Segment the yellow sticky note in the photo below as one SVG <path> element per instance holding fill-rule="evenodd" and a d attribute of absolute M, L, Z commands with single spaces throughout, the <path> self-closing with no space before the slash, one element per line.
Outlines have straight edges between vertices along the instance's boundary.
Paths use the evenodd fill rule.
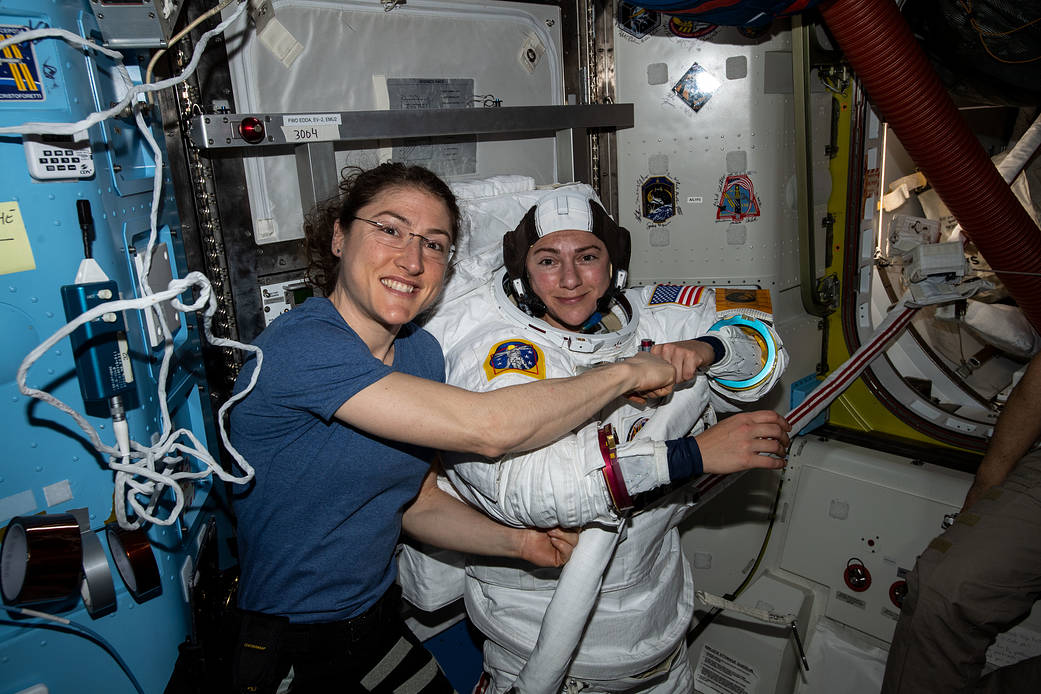
<path fill-rule="evenodd" d="M 35 261 L 17 201 L 0 202 L 0 274 L 6 274 L 35 269 Z"/>

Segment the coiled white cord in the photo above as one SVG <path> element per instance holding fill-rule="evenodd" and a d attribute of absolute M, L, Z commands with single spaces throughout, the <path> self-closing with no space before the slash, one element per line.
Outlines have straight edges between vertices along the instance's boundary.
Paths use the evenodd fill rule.
<path fill-rule="evenodd" d="M 98 305 L 66 324 L 29 353 L 21 363 L 16 377 L 20 392 L 56 407 L 73 418 L 98 452 L 110 459 L 108 465 L 115 473 L 115 513 L 120 526 L 127 529 L 137 529 L 145 523 L 172 525 L 185 507 L 184 493 L 179 481 L 202 479 L 212 474 L 227 482 L 246 484 L 253 478 L 254 470 L 230 443 L 225 426 L 226 412 L 253 389 L 260 372 L 263 356 L 259 348 L 212 335 L 211 326 L 216 304 L 208 278 L 197 271 L 171 281 L 165 290 L 155 293 L 147 282 L 153 250 L 158 238 L 158 213 L 161 197 L 163 154 L 139 110 L 135 114 L 136 125 L 151 148 L 155 163 L 149 238 L 139 282 L 141 297 L 134 299 L 120 299 Z M 161 431 L 154 444 L 147 446 L 130 440 L 126 421 L 117 418 L 112 425 L 118 442 L 115 447 L 105 444 L 85 416 L 49 393 L 27 386 L 28 369 L 49 349 L 80 326 L 106 313 L 127 311 L 131 309 L 153 311 L 161 328 L 165 343 L 157 384 L 157 397 L 160 409 Z M 206 339 L 214 346 L 242 349 L 256 354 L 256 364 L 248 386 L 225 403 L 218 412 L 218 428 L 222 442 L 243 472 L 241 476 L 226 472 L 189 429 L 173 430 L 166 390 L 174 348 L 171 331 L 162 312 L 154 310 L 163 300 L 182 313 L 204 310 L 203 328 Z M 79 132 L 120 113 L 141 93 L 157 91 L 183 82 L 194 72 L 209 40 L 237 20 L 248 5 L 240 0 L 240 6 L 232 15 L 201 37 L 185 70 L 178 76 L 152 84 L 134 85 L 122 61 L 122 55 L 63 29 L 41 29 L 24 32 L 0 42 L 0 47 L 43 38 L 56 37 L 98 52 L 119 61 L 115 68 L 127 89 L 123 98 L 108 110 L 96 112 L 76 123 L 30 123 L 0 128 L 0 133 L 69 135 Z M 156 515 L 156 508 L 168 489 L 174 495 L 174 506 L 163 516 Z M 202 463 L 200 470 L 177 470 L 186 455 Z M 186 306 L 178 297 L 194 288 L 199 298 Z M 136 518 L 127 517 L 127 504 Z"/>

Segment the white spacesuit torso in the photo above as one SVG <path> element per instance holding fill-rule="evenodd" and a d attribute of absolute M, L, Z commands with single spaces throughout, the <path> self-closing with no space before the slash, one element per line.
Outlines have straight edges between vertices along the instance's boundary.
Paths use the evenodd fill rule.
<path fill-rule="evenodd" d="M 546 447 L 492 461 L 469 454 L 446 454 L 446 474 L 459 495 L 494 518 L 514 526 L 579 527 L 594 524 L 619 525 L 602 477 L 603 460 L 597 439 L 597 427 L 609 422 L 618 434 L 620 447 L 628 440 L 664 440 L 697 433 L 715 421 L 715 412 L 737 409 L 726 400 L 754 401 L 771 388 L 788 360 L 780 346 L 773 371 L 752 387 L 730 391 L 716 379 L 747 379 L 763 370 L 760 345 L 736 326 L 712 332 L 727 346 L 725 358 L 668 397 L 641 407 L 621 398 L 601 411 L 599 420 L 590 422 Z M 718 319 L 713 289 L 672 285 L 640 287 L 626 291 L 631 315 L 617 304 L 606 324 L 622 324 L 616 331 L 592 335 L 567 332 L 525 314 L 504 294 L 501 271 L 463 300 L 441 307 L 427 327 L 440 340 L 445 352 L 448 383 L 479 392 L 539 379 L 571 376 L 596 364 L 632 356 L 645 338 L 661 344 L 704 336 Z M 674 650 L 687 631 L 693 610 L 693 579 L 674 528 L 691 506 L 682 488 L 650 508 L 629 518 L 606 574 L 599 599 L 569 672 L 574 677 L 604 680 L 635 674 L 657 665 Z M 542 618 L 557 583 L 558 569 L 541 569 L 519 562 L 474 556 L 467 564 L 466 607 L 471 619 L 489 638 L 518 657 L 526 658 L 536 643 Z"/>

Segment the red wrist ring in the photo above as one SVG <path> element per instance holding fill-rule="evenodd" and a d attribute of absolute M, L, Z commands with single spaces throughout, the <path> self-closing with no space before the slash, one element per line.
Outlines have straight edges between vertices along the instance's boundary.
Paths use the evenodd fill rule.
<path fill-rule="evenodd" d="M 602 471 L 606 486 L 613 505 L 616 512 L 622 513 L 633 508 L 633 502 L 627 490 L 621 473 L 617 466 L 617 456 L 616 452 L 617 440 L 614 430 L 610 423 L 598 428 L 598 440 L 604 463 Z"/>

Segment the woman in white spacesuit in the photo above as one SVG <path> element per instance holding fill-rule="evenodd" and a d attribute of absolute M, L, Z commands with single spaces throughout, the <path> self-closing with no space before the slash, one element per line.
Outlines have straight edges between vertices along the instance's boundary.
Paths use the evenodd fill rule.
<path fill-rule="evenodd" d="M 596 202 L 572 186 L 543 198 L 503 240 L 504 269 L 466 299 L 442 306 L 428 327 L 442 339 L 448 382 L 477 391 L 579 373 L 594 364 L 633 355 L 643 342 L 675 365 L 681 386 L 669 397 L 641 407 L 618 399 L 599 416 L 543 449 L 492 460 L 467 454 L 446 456 L 447 475 L 463 499 L 510 525 L 546 527 L 617 526 L 633 503 L 648 507 L 631 517 L 609 565 L 596 604 L 568 672 L 569 682 L 588 691 L 692 691 L 692 678 L 683 643 L 693 611 L 693 578 L 681 550 L 676 525 L 691 507 L 683 492 L 665 496 L 671 485 L 705 472 L 723 473 L 755 467 L 780 468 L 788 442 L 787 423 L 773 411 L 741 413 L 716 424 L 715 409 L 736 410 L 727 400 L 755 401 L 775 384 L 788 360 L 772 328 L 762 320 L 732 319 L 722 326 L 712 289 L 669 285 L 624 290 L 630 250 L 628 231 L 616 225 Z M 486 636 L 484 691 L 504 692 L 514 683 L 538 639 L 541 621 L 556 587 L 559 570 L 527 568 L 516 561 L 470 558 L 465 593 L 467 613 Z M 734 323 L 754 324 L 759 337 L 752 337 Z M 744 315 L 770 317 L 746 309 Z"/>

